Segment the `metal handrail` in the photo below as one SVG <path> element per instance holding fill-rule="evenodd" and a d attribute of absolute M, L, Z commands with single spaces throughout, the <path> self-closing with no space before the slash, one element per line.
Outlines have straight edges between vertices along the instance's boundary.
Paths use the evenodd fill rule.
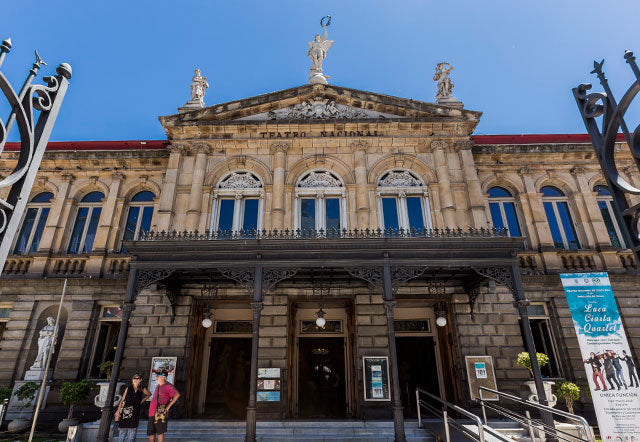
<path fill-rule="evenodd" d="M 485 426 L 487 422 L 486 408 L 490 408 L 498 413 L 524 425 L 528 426 L 530 435 L 533 441 L 533 424 L 541 426 L 543 432 L 567 441 L 572 442 L 576 440 L 584 442 L 595 442 L 594 438 L 587 421 L 583 417 L 531 401 L 522 399 L 516 396 L 486 387 L 480 385 L 479 390 L 480 398 L 475 400 L 480 402 Z M 525 416 L 520 415 L 516 412 L 493 404 L 484 399 L 482 395 L 483 391 L 496 395 L 499 398 L 503 397 L 517 403 L 542 411 L 557 415 L 573 421 L 578 422 L 584 433 L 585 438 L 581 438 L 553 427 L 553 428 L 541 421 L 530 418 L 529 411 L 526 411 Z M 570 437 L 571 439 L 557 435 L 557 433 L 561 433 Z"/>
<path fill-rule="evenodd" d="M 466 410 L 426 391 L 420 388 L 416 388 L 416 399 L 419 428 L 424 428 L 433 432 L 433 430 L 424 427 L 422 423 L 421 406 L 434 414 L 442 416 L 446 442 L 451 442 L 450 425 L 461 433 L 471 439 L 480 442 L 485 442 L 485 432 L 488 433 L 504 442 L 509 442 L 509 440 L 496 432 L 485 424 L 483 425 L 482 420 L 476 415 Z M 449 416 L 448 409 L 455 411 L 464 416 L 474 421 L 478 429 L 477 434 L 467 428 Z M 427 396 L 442 405 L 442 411 L 438 409 L 420 398 L 421 393 Z"/>

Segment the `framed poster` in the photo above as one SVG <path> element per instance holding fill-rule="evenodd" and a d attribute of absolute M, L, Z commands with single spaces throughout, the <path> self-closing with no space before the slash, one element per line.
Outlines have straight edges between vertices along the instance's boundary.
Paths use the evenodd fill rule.
<path fill-rule="evenodd" d="M 363 371 L 364 397 L 364 401 L 390 401 L 389 373 L 388 364 L 388 357 L 384 356 L 369 357 L 365 356 L 363 359 Z"/>
<path fill-rule="evenodd" d="M 481 386 L 497 390 L 497 385 L 495 376 L 495 372 L 491 356 L 485 355 L 487 356 L 465 356 L 465 363 L 471 399 L 474 400 L 480 397 L 479 389 Z M 487 392 L 483 392 L 482 396 L 484 400 L 499 400 L 498 396 Z"/>
<path fill-rule="evenodd" d="M 257 394 L 257 398 L 256 398 L 258 402 L 279 402 L 280 400 L 280 391 L 258 391 Z"/>
<path fill-rule="evenodd" d="M 167 378 L 167 382 L 174 384 L 175 382 L 175 373 L 177 362 L 177 357 L 153 357 L 151 367 L 148 386 L 149 391 L 153 394 L 157 385 L 157 380 L 156 382 L 157 374 L 163 370 L 167 370 L 168 374 Z M 147 400 L 150 401 L 151 397 Z"/>
<path fill-rule="evenodd" d="M 258 378 L 280 378 L 281 370 L 280 368 L 258 368 Z"/>

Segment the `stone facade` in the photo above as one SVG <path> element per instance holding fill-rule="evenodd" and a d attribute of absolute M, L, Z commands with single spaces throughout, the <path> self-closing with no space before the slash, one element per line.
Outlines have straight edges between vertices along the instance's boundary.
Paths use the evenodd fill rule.
<path fill-rule="evenodd" d="M 56 350 L 54 377 L 58 380 L 85 378 L 93 354 L 101 306 L 120 305 L 125 293 L 130 254 L 120 253 L 131 200 L 140 190 L 153 192 L 151 231 L 208 231 L 224 192 L 217 185 L 232 172 L 252 173 L 261 184 L 252 193 L 260 200 L 259 229 L 283 231 L 299 228 L 299 180 L 312 171 L 329 172 L 341 182 L 337 191 L 344 209 L 341 223 L 345 229 L 384 229 L 379 179 L 390 171 L 407 171 L 420 185 L 432 229 L 486 229 L 492 226 L 488 189 L 498 185 L 513 194 L 525 247 L 518 255 L 527 298 L 547 303 L 550 328 L 560 363 L 560 375 L 586 386 L 586 376 L 558 272 L 609 271 L 634 354 L 640 347 L 640 310 L 637 305 L 638 274 L 630 251 L 613 247 L 593 189 L 604 181 L 590 144 L 584 136 L 494 137 L 472 135 L 481 113 L 326 85 L 305 86 L 160 118 L 169 141 L 82 143 L 50 143 L 32 193 L 51 192 L 54 196 L 36 253 L 10 256 L 0 279 L 0 307 L 6 304 L 11 310 L 0 340 L 0 385 L 21 379 L 35 355 L 34 336 L 59 296 L 62 277 L 72 277 L 63 316 L 64 334 Z M 439 333 L 446 396 L 464 404 L 468 402 L 464 355 L 493 355 L 499 388 L 516 392 L 529 374 L 515 365 L 515 356 L 524 349 L 512 296 L 504 287 L 483 287 L 473 306 L 463 286 L 451 281 L 445 292 L 450 325 Z M 123 371 L 124 379 L 136 370 L 147 374 L 152 356 L 177 356 L 178 388 L 188 390 L 189 376 L 197 376 L 199 323 L 197 283 L 170 305 L 162 286 L 151 285 L 138 296 L 127 338 Z M 309 288 L 284 284 L 266 295 L 260 323 L 258 366 L 283 368 L 282 396 L 292 398 L 292 305 L 309 297 Z M 352 391 L 355 403 L 352 414 L 366 416 L 362 396 L 362 356 L 388 354 L 387 324 L 381 295 L 364 283 L 344 284 L 341 297 L 351 299 L 354 343 Z M 581 248 L 575 250 L 556 248 L 545 212 L 541 187 L 551 185 L 565 193 Z M 101 212 L 90 253 L 67 254 L 79 203 L 90 191 L 102 192 Z M 343 109 L 367 110 L 357 118 L 271 119 L 270 113 L 311 99 L 334 100 Z M 437 299 L 426 295 L 424 285 L 414 284 L 399 289 L 397 303 L 421 301 L 431 309 Z M 640 186 L 640 174 L 633 167 L 630 152 L 620 144 L 618 154 L 632 183 Z M 291 416 L 292 405 L 284 401 L 277 407 L 263 407 L 264 416 L 279 418 Z M 246 291 L 232 286 L 219 290 L 229 300 L 242 300 L 249 309 Z M 9 151 L 0 161 L 0 175 L 10 170 L 17 156 Z M 394 196 L 415 190 L 402 185 Z"/>

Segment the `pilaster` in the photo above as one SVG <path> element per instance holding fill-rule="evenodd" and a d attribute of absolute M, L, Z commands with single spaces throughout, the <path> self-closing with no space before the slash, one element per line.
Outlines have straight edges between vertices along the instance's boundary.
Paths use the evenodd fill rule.
<path fill-rule="evenodd" d="M 369 144 L 361 140 L 351 144 L 354 152 L 355 178 L 355 195 L 357 226 L 360 229 L 365 229 L 370 227 L 370 212 L 367 177 L 368 173 L 367 166 L 366 150 Z"/>
<path fill-rule="evenodd" d="M 176 195 L 177 180 L 182 164 L 184 146 L 179 144 L 173 144 L 167 147 L 170 153 L 158 207 L 157 222 L 157 227 L 158 231 L 169 231 L 171 226 Z"/>
<path fill-rule="evenodd" d="M 459 155 L 464 178 L 468 191 L 468 197 L 471 223 L 473 228 L 482 228 L 487 226 L 487 217 L 485 209 L 485 200 L 477 173 L 477 171 L 471 148 L 474 144 L 472 140 L 461 140 L 456 142 L 456 145 L 459 149 Z"/>
<path fill-rule="evenodd" d="M 290 146 L 287 142 L 280 141 L 272 144 L 270 148 L 273 158 L 273 178 L 272 197 L 271 220 L 271 225 L 273 229 L 283 230 L 284 226 L 285 204 L 285 180 L 287 152 Z"/>
<path fill-rule="evenodd" d="M 192 183 L 189 198 L 186 223 L 186 230 L 193 231 L 198 228 L 200 221 L 200 217 L 202 210 L 202 201 L 204 178 L 206 170 L 208 156 L 210 152 L 209 146 L 203 143 L 193 147 L 196 155 L 194 167 L 192 175 Z"/>
<path fill-rule="evenodd" d="M 443 227 L 455 228 L 458 223 L 456 222 L 454 196 L 451 187 L 451 181 L 445 151 L 447 145 L 447 141 L 435 140 L 431 142 L 434 158 L 436 173 L 438 180 L 439 192 L 441 208 L 443 215 L 445 225 Z"/>

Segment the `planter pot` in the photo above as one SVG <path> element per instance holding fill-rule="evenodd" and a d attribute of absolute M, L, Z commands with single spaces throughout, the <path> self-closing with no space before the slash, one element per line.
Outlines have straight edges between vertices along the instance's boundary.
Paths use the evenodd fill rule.
<path fill-rule="evenodd" d="M 26 419 L 19 418 L 13 420 L 9 423 L 7 428 L 9 432 L 14 433 L 18 433 L 23 431 L 30 427 L 30 421 Z"/>
<path fill-rule="evenodd" d="M 97 383 L 100 388 L 99 394 L 95 396 L 94 401 L 95 406 L 101 408 L 105 406 L 108 390 L 109 382 L 101 382 Z M 116 387 L 113 406 L 117 405 L 121 398 L 120 391 L 125 384 L 124 382 L 118 382 Z"/>
<path fill-rule="evenodd" d="M 64 419 L 59 423 L 58 428 L 59 432 L 62 433 L 67 434 L 68 430 L 70 426 L 75 426 L 79 424 L 79 420 L 74 418 L 70 418 L 72 419 Z"/>
<path fill-rule="evenodd" d="M 551 381 L 543 381 L 544 388 L 548 403 L 549 407 L 554 407 L 557 402 L 557 397 L 552 393 L 552 388 L 555 382 Z M 529 387 L 531 393 L 528 397 L 528 400 L 535 402 L 538 402 L 538 397 L 537 392 L 534 381 L 528 381 L 524 383 Z"/>

